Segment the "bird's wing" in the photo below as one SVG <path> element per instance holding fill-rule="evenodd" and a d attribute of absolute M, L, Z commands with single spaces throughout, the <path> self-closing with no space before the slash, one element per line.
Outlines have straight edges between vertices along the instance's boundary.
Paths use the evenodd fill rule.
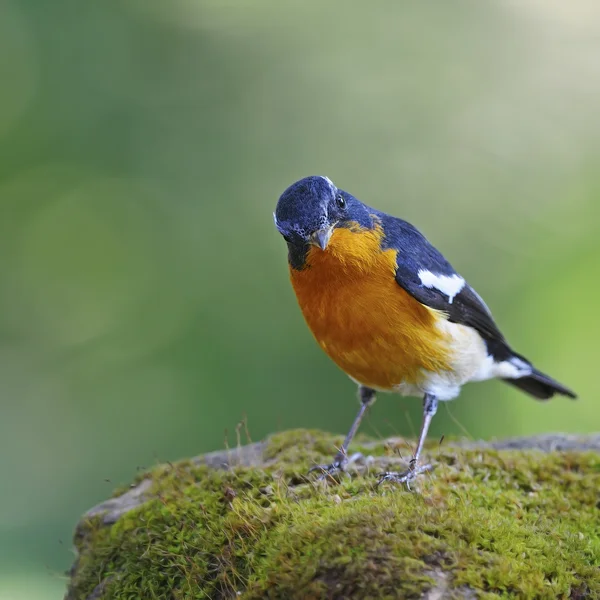
<path fill-rule="evenodd" d="M 432 246 L 418 230 L 405 221 L 381 214 L 380 218 L 385 234 L 384 248 L 391 248 L 397 251 L 397 267 L 395 279 L 399 286 L 424 305 L 445 313 L 449 321 L 471 327 L 477 331 L 485 341 L 489 351 L 496 360 L 504 360 L 513 354 L 507 342 L 495 323 L 488 307 L 481 298 L 454 269 L 438 250 Z"/>

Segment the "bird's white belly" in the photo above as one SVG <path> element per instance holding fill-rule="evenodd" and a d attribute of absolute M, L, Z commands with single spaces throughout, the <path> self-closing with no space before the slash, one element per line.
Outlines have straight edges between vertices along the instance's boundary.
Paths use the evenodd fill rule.
<path fill-rule="evenodd" d="M 437 325 L 449 336 L 451 341 L 449 345 L 451 352 L 449 358 L 451 369 L 440 372 L 422 371 L 422 378 L 418 384 L 399 383 L 393 390 L 404 396 L 418 396 L 426 393 L 434 395 L 438 400 L 445 401 L 454 399 L 459 395 L 461 387 L 466 383 L 474 381 L 480 381 L 495 378 L 517 378 L 531 373 L 531 366 L 515 358 L 510 361 L 496 362 L 488 353 L 486 344 L 474 328 L 444 320 L 440 320 Z"/>

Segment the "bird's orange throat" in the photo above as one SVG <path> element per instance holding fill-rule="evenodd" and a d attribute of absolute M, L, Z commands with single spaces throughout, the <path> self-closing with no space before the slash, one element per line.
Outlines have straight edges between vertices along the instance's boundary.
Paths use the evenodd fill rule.
<path fill-rule="evenodd" d="M 392 249 L 381 250 L 383 231 L 380 226 L 373 229 L 356 229 L 336 228 L 325 251 L 312 246 L 307 254 L 305 267 L 299 271 L 290 267 L 291 280 L 302 312 L 313 334 L 322 348 L 340 368 L 359 383 L 376 389 L 391 390 L 402 383 L 419 384 L 424 370 L 438 372 L 448 369 L 448 355 L 446 335 L 436 324 L 440 316 L 414 299 L 395 282 L 397 251 Z"/>

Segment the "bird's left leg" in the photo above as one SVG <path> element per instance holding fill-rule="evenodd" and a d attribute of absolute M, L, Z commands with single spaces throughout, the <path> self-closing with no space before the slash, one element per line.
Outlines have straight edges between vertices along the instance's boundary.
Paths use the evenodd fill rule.
<path fill-rule="evenodd" d="M 317 465 L 311 468 L 309 472 L 318 471 L 322 472 L 321 478 L 325 478 L 334 474 L 339 471 L 344 471 L 345 467 L 348 463 L 348 458 L 347 454 L 348 448 L 357 431 L 362 420 L 369 406 L 373 404 L 376 398 L 376 392 L 372 389 L 361 385 L 359 388 L 359 397 L 361 404 L 359 411 L 352 425 L 332 463 L 328 465 Z"/>
<path fill-rule="evenodd" d="M 437 411 L 438 401 L 432 394 L 425 394 L 423 401 L 423 417 L 421 429 L 416 450 L 410 461 L 408 470 L 402 473 L 392 472 L 385 472 L 380 475 L 379 484 L 385 481 L 408 484 L 418 475 L 432 469 L 432 464 L 420 465 L 418 463 L 428 431 L 431 422 Z"/>

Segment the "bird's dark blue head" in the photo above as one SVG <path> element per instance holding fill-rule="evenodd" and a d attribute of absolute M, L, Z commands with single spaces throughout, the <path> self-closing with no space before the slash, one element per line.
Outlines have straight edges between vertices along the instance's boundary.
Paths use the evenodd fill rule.
<path fill-rule="evenodd" d="M 288 244 L 292 266 L 301 267 L 293 263 L 302 261 L 311 244 L 325 250 L 335 228 L 359 226 L 371 228 L 373 224 L 369 209 L 350 194 L 338 188 L 327 177 L 317 176 L 310 176 L 296 182 L 286 189 L 279 199 L 274 215 L 275 225 Z"/>

